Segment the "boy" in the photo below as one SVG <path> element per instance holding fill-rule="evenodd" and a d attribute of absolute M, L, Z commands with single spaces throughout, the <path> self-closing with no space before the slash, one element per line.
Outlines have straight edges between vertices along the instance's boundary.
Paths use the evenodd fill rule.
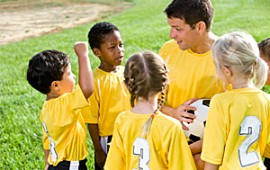
<path fill-rule="evenodd" d="M 267 39 L 262 40 L 258 45 L 260 52 L 260 56 L 269 66 L 270 64 L 270 38 L 265 38 Z M 266 82 L 266 85 L 270 85 L 270 73 L 268 70 L 268 78 Z"/>
<path fill-rule="evenodd" d="M 124 67 L 120 66 L 124 57 L 124 47 L 119 30 L 115 25 L 107 22 L 98 22 L 89 30 L 88 37 L 89 44 L 93 52 L 100 60 L 100 66 L 93 71 L 96 92 L 88 99 L 91 106 L 88 110 L 84 110 L 85 120 L 88 125 L 89 132 L 92 139 L 95 150 L 95 170 L 103 169 L 108 151 L 108 144 L 111 140 L 115 120 L 120 112 L 131 108 L 129 102 L 130 96 L 123 81 L 123 75 Z"/>
<path fill-rule="evenodd" d="M 40 118 L 43 128 L 43 143 L 46 165 L 45 169 L 71 169 L 87 169 L 86 164 L 86 158 L 88 154 L 86 143 L 86 132 L 85 123 L 81 113 L 81 108 L 88 106 L 87 98 L 89 98 L 93 92 L 94 88 L 93 77 L 88 56 L 87 43 L 75 43 L 74 49 L 78 57 L 79 67 L 79 82 L 74 91 L 75 80 L 75 76 L 72 72 L 70 62 L 68 56 L 62 52 L 54 50 L 45 50 L 33 56 L 29 63 L 27 73 L 27 80 L 31 86 L 40 92 L 46 95 L 46 100 L 42 107 Z"/>

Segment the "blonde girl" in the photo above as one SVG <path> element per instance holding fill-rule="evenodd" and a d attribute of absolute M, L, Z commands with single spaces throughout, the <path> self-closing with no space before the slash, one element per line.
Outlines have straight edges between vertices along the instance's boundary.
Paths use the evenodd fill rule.
<path fill-rule="evenodd" d="M 265 169 L 262 159 L 263 156 L 270 157 L 269 153 L 266 151 L 269 146 L 269 141 L 270 121 L 269 117 L 270 105 L 270 98 L 268 94 L 260 90 L 266 81 L 268 68 L 266 63 L 259 57 L 259 51 L 257 43 L 250 34 L 242 32 L 234 32 L 224 35 L 217 40 L 212 47 L 212 51 L 214 62 L 216 68 L 217 76 L 221 78 L 225 84 L 231 84 L 233 89 L 216 95 L 212 98 L 207 120 L 203 145 L 203 149 L 201 158 L 206 161 L 205 166 L 206 170 L 218 169 L 223 170 L 254 169 Z"/>

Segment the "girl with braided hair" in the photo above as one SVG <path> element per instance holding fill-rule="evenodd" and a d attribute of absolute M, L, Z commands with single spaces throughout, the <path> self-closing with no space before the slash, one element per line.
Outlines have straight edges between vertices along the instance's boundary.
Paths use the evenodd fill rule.
<path fill-rule="evenodd" d="M 127 61 L 124 72 L 125 83 L 131 95 L 130 102 L 132 106 L 131 110 L 125 111 L 119 114 L 115 123 L 112 141 L 104 169 L 108 170 L 141 169 L 145 170 L 150 169 L 195 169 L 195 165 L 183 131 L 180 122 L 160 112 L 159 110 L 162 106 L 164 102 L 164 93 L 168 80 L 168 71 L 166 65 L 159 55 L 150 51 L 144 51 L 146 52 L 137 53 L 131 56 Z M 161 94 L 161 101 L 157 100 Z"/>

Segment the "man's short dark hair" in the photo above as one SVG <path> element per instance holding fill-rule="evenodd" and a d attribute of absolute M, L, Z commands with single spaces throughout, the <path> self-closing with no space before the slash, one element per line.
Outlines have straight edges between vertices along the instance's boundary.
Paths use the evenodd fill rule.
<path fill-rule="evenodd" d="M 206 30 L 210 32 L 213 16 L 214 10 L 213 8 L 210 0 L 173 0 L 167 7 L 164 11 L 166 14 L 168 18 L 179 18 L 183 20 L 193 28 L 194 28 L 195 24 L 201 21 L 203 21 L 206 25 Z"/>

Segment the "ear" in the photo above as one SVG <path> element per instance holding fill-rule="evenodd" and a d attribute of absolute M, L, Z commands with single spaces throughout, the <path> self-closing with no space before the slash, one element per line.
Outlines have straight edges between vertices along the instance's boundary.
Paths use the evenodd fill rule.
<path fill-rule="evenodd" d="M 101 53 L 99 49 L 97 48 L 93 48 L 92 50 L 95 56 L 96 55 L 98 57 L 100 57 Z"/>
<path fill-rule="evenodd" d="M 204 32 L 206 30 L 206 26 L 204 22 L 202 21 L 198 21 L 200 22 L 196 23 L 195 28 L 198 32 Z"/>
<path fill-rule="evenodd" d="M 230 77 L 233 76 L 233 72 L 227 67 L 226 66 L 222 66 L 222 68 L 221 68 L 223 73 L 226 77 Z"/>
<path fill-rule="evenodd" d="M 53 81 L 51 84 L 50 88 L 52 89 L 50 90 L 57 91 L 60 89 L 58 82 L 59 81 Z"/>

